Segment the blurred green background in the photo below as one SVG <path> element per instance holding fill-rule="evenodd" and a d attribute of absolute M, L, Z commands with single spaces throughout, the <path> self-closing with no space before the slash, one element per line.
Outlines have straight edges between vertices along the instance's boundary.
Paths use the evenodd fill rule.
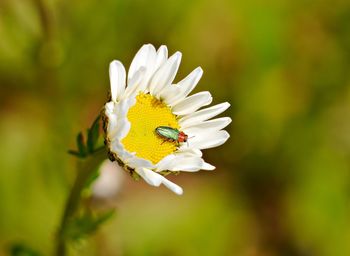
<path fill-rule="evenodd" d="M 53 0 L 0 0 L 0 138 L 1 144 L 0 167 L 0 255 L 6 255 L 12 242 L 20 242 L 46 255 L 53 251 L 55 232 L 62 212 L 62 208 L 75 174 L 75 159 L 66 153 L 68 148 L 73 148 L 76 134 L 91 124 L 106 100 L 109 87 L 108 68 L 110 60 L 119 59 L 128 67 L 136 51 L 145 43 L 153 43 L 157 48 L 162 44 L 167 45 L 171 54 L 178 50 L 184 54 L 177 82 L 199 65 L 204 69 L 204 76 L 195 91 L 210 90 L 216 104 L 228 100 L 232 106 L 225 114 L 234 120 L 228 129 L 232 137 L 224 146 L 205 151 L 205 159 L 218 167 L 214 172 L 186 173 L 170 178 L 184 188 L 185 194 L 179 197 L 164 188 L 154 188 L 126 177 L 123 187 L 114 200 L 118 214 L 89 239 L 73 245 L 72 255 L 173 255 L 306 256 L 350 256 L 350 2 L 346 0 L 293 1 L 277 0 L 259 1 L 201 0 L 187 1 L 183 0 L 153 1 L 139 0 L 75 1 Z"/>

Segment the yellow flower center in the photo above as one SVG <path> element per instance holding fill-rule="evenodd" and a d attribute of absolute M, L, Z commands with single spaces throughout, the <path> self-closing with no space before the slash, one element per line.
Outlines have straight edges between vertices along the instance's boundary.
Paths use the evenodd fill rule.
<path fill-rule="evenodd" d="M 158 163 L 161 159 L 175 151 L 177 147 L 177 143 L 168 141 L 158 135 L 154 130 L 159 126 L 167 126 L 179 129 L 179 125 L 175 115 L 171 111 L 171 110 L 166 104 L 149 94 L 140 93 L 136 98 L 136 104 L 130 108 L 128 112 L 127 117 L 131 125 L 129 133 L 122 141 L 122 143 L 128 152 L 135 152 L 138 157 L 146 159 L 150 161 L 154 164 Z"/>

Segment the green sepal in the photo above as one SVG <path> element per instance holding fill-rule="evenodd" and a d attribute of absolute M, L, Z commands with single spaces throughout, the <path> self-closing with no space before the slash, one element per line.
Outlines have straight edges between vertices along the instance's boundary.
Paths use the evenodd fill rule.
<path fill-rule="evenodd" d="M 166 176 L 170 174 L 178 175 L 180 172 L 181 171 L 174 171 L 164 170 L 158 173 L 162 174 L 160 175 Z"/>
<path fill-rule="evenodd" d="M 132 178 L 136 181 L 139 181 L 141 178 L 139 174 L 137 173 L 135 173 L 137 172 L 133 170 L 129 172 L 131 173 L 130 174 Z"/>

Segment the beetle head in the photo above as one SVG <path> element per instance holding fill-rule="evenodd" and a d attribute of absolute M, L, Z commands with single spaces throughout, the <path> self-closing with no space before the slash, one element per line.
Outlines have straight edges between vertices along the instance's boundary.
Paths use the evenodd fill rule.
<path fill-rule="evenodd" d="M 188 135 L 181 131 L 178 136 L 178 141 L 181 142 L 187 142 L 188 136 Z"/>

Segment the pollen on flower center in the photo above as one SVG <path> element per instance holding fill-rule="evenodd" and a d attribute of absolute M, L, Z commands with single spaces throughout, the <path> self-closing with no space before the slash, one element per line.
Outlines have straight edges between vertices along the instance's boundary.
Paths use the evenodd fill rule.
<path fill-rule="evenodd" d="M 166 141 L 158 135 L 156 134 L 155 129 L 159 126 L 167 126 L 178 129 L 180 128 L 176 117 L 168 106 L 153 96 L 149 94 L 140 93 L 136 98 L 136 104 L 130 108 L 128 112 L 127 117 L 131 125 L 128 135 L 121 141 L 125 148 L 130 152 L 135 152 L 138 157 L 146 159 L 150 161 L 154 164 L 158 163 L 161 159 L 175 151 L 178 143 Z"/>

